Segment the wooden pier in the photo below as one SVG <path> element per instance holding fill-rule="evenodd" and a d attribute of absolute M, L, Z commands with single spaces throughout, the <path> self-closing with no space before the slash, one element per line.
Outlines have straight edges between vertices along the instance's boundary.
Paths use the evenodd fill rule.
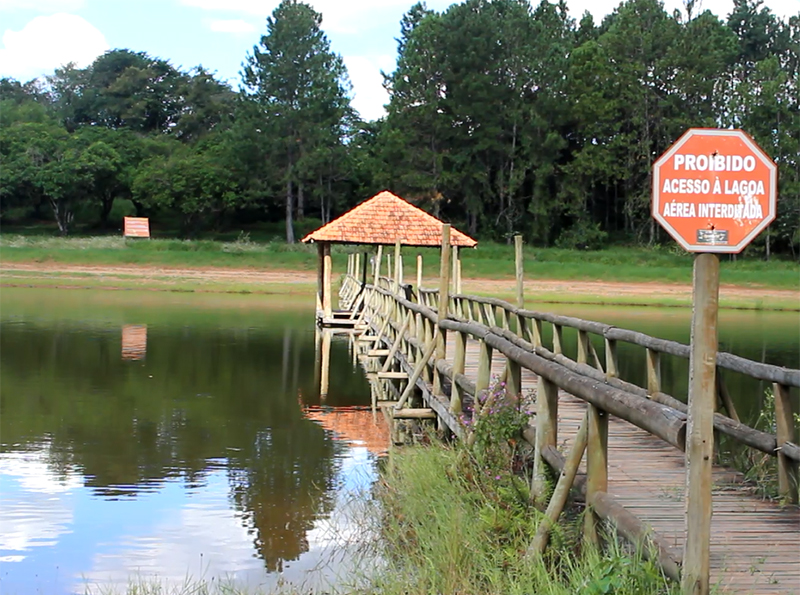
<path fill-rule="evenodd" d="M 340 293 L 340 304 L 353 322 L 355 348 L 369 374 L 376 402 L 393 418 L 432 419 L 461 439 L 470 437 L 460 417 L 483 415 L 477 397 L 490 386 L 492 378 L 502 379 L 511 394 L 533 394 L 535 419 L 523 435 L 534 448 L 534 495 L 555 523 L 569 494 L 586 502 L 589 511 L 583 538 L 599 544 L 598 523 L 611 523 L 619 535 L 653 553 L 667 576 L 680 581 L 685 549 L 687 494 L 686 445 L 687 406 L 661 390 L 660 359 L 663 354 L 689 359 L 689 346 L 596 322 L 525 309 L 520 282 L 516 305 L 497 299 L 460 294 L 460 272 L 454 267 L 454 295 L 450 295 L 451 267 L 445 229 L 439 289 L 424 288 L 405 284 L 398 276 L 380 277 L 380 255 L 369 284 L 352 256 Z M 694 544 L 710 554 L 710 581 L 723 593 L 800 593 L 800 509 L 798 505 L 798 430 L 793 418 L 790 392 L 800 387 L 800 370 L 781 368 L 719 352 L 716 368 L 773 383 L 776 412 L 776 434 L 765 433 L 741 423 L 718 373 L 719 408 L 714 418 L 715 432 L 777 459 L 780 501 L 761 499 L 738 471 L 715 465 L 709 493 L 713 507 L 710 544 Z M 638 386 L 618 378 L 617 346 L 624 342 L 646 351 L 647 386 Z M 548 523 L 543 520 L 530 548 L 542 552 L 547 545 Z M 572 329 L 578 336 L 576 353 L 564 353 L 563 329 Z M 552 496 L 546 486 L 557 479 Z M 518 255 L 518 280 L 523 276 Z"/>

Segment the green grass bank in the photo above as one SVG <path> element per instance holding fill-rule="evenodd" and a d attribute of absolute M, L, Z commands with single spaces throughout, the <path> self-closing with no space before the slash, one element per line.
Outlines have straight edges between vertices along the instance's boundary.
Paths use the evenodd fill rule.
<path fill-rule="evenodd" d="M 50 279 L 39 279 L 31 284 L 48 286 L 59 285 L 57 265 L 104 267 L 127 266 L 145 266 L 179 269 L 249 269 L 255 271 L 288 271 L 312 274 L 317 268 L 316 247 L 307 245 L 278 242 L 254 242 L 245 235 L 233 240 L 185 240 L 169 239 L 131 240 L 110 236 L 64 238 L 3 233 L 0 237 L 0 263 L 35 263 L 51 270 Z M 676 249 L 653 249 L 621 247 L 592 251 L 526 247 L 524 252 L 526 281 L 553 280 L 610 283 L 646 283 L 691 285 L 692 256 Z M 784 260 L 763 261 L 722 256 L 721 284 L 738 287 L 800 293 L 800 263 Z M 476 279 L 514 281 L 514 246 L 484 242 L 476 249 L 462 250 L 463 277 L 466 281 Z M 545 291 L 540 295 L 541 301 L 669 305 L 688 305 L 687 299 L 647 291 L 631 297 L 588 292 L 576 299 L 560 290 Z M 403 250 L 405 279 L 414 279 L 416 275 L 416 255 L 422 255 L 425 281 L 432 284 L 439 272 L 438 250 L 407 248 Z M 723 300 L 723 306 L 774 309 L 797 309 L 799 304 L 795 295 L 774 296 L 758 295 L 746 300 Z M 348 253 L 371 249 L 352 246 L 333 246 L 334 273 L 344 272 Z M 204 290 L 241 292 L 258 291 L 246 280 L 224 282 Z M 173 289 L 191 291 L 198 287 L 192 282 L 185 283 L 172 278 Z M 84 287 L 103 286 L 87 276 Z M 496 295 L 503 294 L 503 287 L 491 287 L 489 293 Z M 130 285 L 141 287 L 141 278 L 131 278 Z M 265 289 L 261 291 L 283 292 L 278 288 Z M 514 290 L 506 288 L 507 298 Z"/>

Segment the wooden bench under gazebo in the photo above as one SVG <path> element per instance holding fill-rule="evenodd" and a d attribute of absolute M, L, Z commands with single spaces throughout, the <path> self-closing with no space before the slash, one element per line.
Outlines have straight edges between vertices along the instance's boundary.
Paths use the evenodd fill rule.
<path fill-rule="evenodd" d="M 323 326 L 352 326 L 353 322 L 349 312 L 334 311 L 332 303 L 331 276 L 332 272 L 331 257 L 331 244 L 348 244 L 374 246 L 380 251 L 383 246 L 395 246 L 395 263 L 400 264 L 398 259 L 400 246 L 423 247 L 441 247 L 443 222 L 392 193 L 383 191 L 306 236 L 301 242 L 318 244 L 318 257 L 317 320 Z M 450 237 L 450 245 L 454 247 L 475 247 L 478 242 L 453 228 Z M 366 280 L 366 256 L 363 262 L 362 282 Z M 380 256 L 375 261 L 375 267 L 380 267 Z"/>

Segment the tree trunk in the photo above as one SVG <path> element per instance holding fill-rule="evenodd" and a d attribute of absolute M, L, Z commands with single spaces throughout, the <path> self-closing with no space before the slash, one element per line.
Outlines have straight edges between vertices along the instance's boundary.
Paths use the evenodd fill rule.
<path fill-rule="evenodd" d="M 304 188 L 302 182 L 298 182 L 297 205 L 296 211 L 297 215 L 297 221 L 304 221 Z"/>
<path fill-rule="evenodd" d="M 332 187 L 332 179 L 329 175 L 327 182 L 327 196 L 324 222 L 327 223 L 330 221 L 331 217 Z"/>
<path fill-rule="evenodd" d="M 112 196 L 111 198 L 103 197 L 102 200 L 100 218 L 101 227 L 105 229 L 108 227 L 108 219 L 114 202 L 114 198 Z"/>
<path fill-rule="evenodd" d="M 60 234 L 65 237 L 68 234 L 69 226 L 73 219 L 73 215 L 69 210 L 66 204 L 63 203 L 61 199 L 50 199 L 50 203 L 59 228 Z"/>
<path fill-rule="evenodd" d="M 146 212 L 144 205 L 140 202 L 135 200 L 131 200 L 131 201 L 135 208 L 136 213 L 135 217 L 144 217 Z"/>
<path fill-rule="evenodd" d="M 287 175 L 286 192 L 286 239 L 287 243 L 291 244 L 295 243 L 295 239 L 293 227 L 293 210 L 292 187 L 292 183 L 290 175 Z"/>

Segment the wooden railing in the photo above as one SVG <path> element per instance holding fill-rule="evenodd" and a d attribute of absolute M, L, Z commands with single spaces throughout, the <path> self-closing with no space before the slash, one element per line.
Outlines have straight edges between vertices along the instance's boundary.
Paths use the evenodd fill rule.
<path fill-rule="evenodd" d="M 447 297 L 447 310 L 441 313 L 440 290 L 420 287 L 421 265 L 418 261 L 417 288 L 403 283 L 395 268 L 395 278 L 381 277 L 377 269 L 372 280 L 355 274 L 359 267 L 355 261 L 343 279 L 341 301 L 361 323 L 369 325 L 377 352 L 386 357 L 377 378 L 406 381 L 394 406 L 394 412 L 405 411 L 414 394 L 421 394 L 430 410 L 460 438 L 471 439 L 462 422 L 465 402 L 472 401 L 472 416 L 482 415 L 480 394 L 490 387 L 493 353 L 501 353 L 505 361 L 502 379 L 509 393 L 520 395 L 523 368 L 536 374 L 535 423 L 523 433 L 534 449 L 532 494 L 543 503 L 550 469 L 557 471 L 558 480 L 532 548 L 543 552 L 549 531 L 564 506 L 571 487 L 579 488 L 589 506 L 584 532 L 588 541 L 597 542 L 597 522 L 602 519 L 613 521 L 620 533 L 635 543 L 648 543 L 667 575 L 679 579 L 681 555 L 608 494 L 608 415 L 614 415 L 684 451 L 686 439 L 687 406 L 662 389 L 662 355 L 690 359 L 690 346 L 607 324 L 521 308 L 499 299 L 457 293 Z M 727 414 L 715 413 L 714 428 L 734 441 L 777 458 L 779 492 L 788 502 L 798 502 L 798 466 L 800 455 L 790 399 L 790 387 L 800 387 L 800 370 L 783 368 L 724 353 L 717 354 L 717 368 L 773 384 L 776 416 L 776 434 L 762 431 L 741 423 L 721 374 L 717 373 L 717 398 Z M 570 451 L 564 455 L 557 450 L 559 389 L 587 402 L 587 411 Z M 623 344 L 645 350 L 645 381 L 642 386 L 621 378 L 618 352 Z M 477 370 L 474 381 L 465 374 L 468 339 L 477 341 Z M 564 329 L 577 333 L 577 348 L 573 359 L 565 352 Z M 454 353 L 446 358 L 447 333 L 452 333 Z M 585 476 L 579 476 L 578 469 L 585 451 L 587 464 Z M 448 278 L 442 266 L 441 285 L 447 295 Z"/>
<path fill-rule="evenodd" d="M 488 333 L 508 343 L 507 347 L 521 349 L 562 366 L 568 370 L 637 396 L 653 401 L 685 414 L 687 405 L 661 390 L 661 355 L 668 355 L 689 360 L 690 349 L 687 345 L 606 324 L 573 317 L 522 309 L 500 299 L 468 295 L 454 295 L 449 298 L 448 317 L 441 329 L 467 333 L 477 339 L 483 333 Z M 782 420 L 782 412 L 791 411 L 789 392 L 791 387 L 800 387 L 800 371 L 753 361 L 730 353 L 720 352 L 717 357 L 717 367 L 774 384 L 777 434 L 766 433 L 741 423 L 722 377 L 718 376 L 718 396 L 728 415 L 715 414 L 715 429 L 741 443 L 765 453 L 779 457 L 779 468 L 800 460 L 800 448 L 793 441 L 794 425 L 791 418 Z M 438 317 L 438 291 L 404 285 L 399 288 L 401 295 L 394 295 L 393 280 L 380 276 L 377 290 L 368 284 L 365 292 L 375 292 L 389 302 L 397 301 L 394 310 L 411 309 L 417 321 L 421 318 L 434 325 Z M 619 378 L 618 345 L 623 343 L 643 348 L 645 352 L 647 387 L 641 387 Z M 577 356 L 574 361 L 564 353 L 563 329 L 572 329 L 577 332 Z M 551 347 L 543 345 L 543 324 L 551 325 Z M 600 337 L 605 347 L 602 361 L 591 337 Z M 475 395 L 473 386 L 468 386 L 470 395 Z M 357 286 L 358 281 L 350 276 L 350 282 Z M 413 296 L 413 302 L 402 296 Z M 778 475 L 786 480 L 786 472 Z M 479 385 L 478 392 L 487 388 Z"/>
<path fill-rule="evenodd" d="M 428 404 L 457 436 L 468 438 L 460 419 L 464 401 L 471 398 L 475 415 L 481 415 L 480 394 L 490 387 L 492 352 L 501 353 L 505 359 L 504 381 L 510 394 L 521 393 L 521 370 L 526 368 L 538 376 L 535 426 L 525 431 L 525 437 L 534 447 L 533 494 L 542 499 L 550 467 L 561 475 L 546 515 L 555 521 L 574 482 L 583 452 L 587 451 L 587 474 L 578 480 L 591 510 L 585 529 L 587 540 L 597 541 L 596 521 L 610 519 L 631 541 L 651 543 L 665 572 L 677 578 L 681 557 L 607 494 L 608 414 L 614 415 L 683 450 L 686 431 L 686 405 L 661 389 L 661 355 L 689 359 L 688 345 L 593 321 L 523 309 L 499 299 L 459 294 L 448 297 L 447 316 L 440 316 L 439 291 L 397 284 L 394 280 L 380 276 L 375 284 L 364 284 L 348 274 L 343 282 L 342 299 L 357 307 L 360 319 L 368 321 L 381 341 L 390 346 L 379 377 L 408 379 L 395 408 L 405 408 L 412 393 L 422 388 Z M 719 399 L 729 415 L 715 414 L 714 428 L 737 442 L 778 458 L 779 491 L 786 500 L 797 503 L 798 462 L 800 458 L 789 395 L 790 387 L 800 387 L 800 371 L 748 360 L 730 353 L 718 353 L 717 367 L 773 383 L 776 414 L 776 434 L 763 432 L 740 422 L 723 382 L 718 382 Z M 586 415 L 571 453 L 564 456 L 556 449 L 559 388 L 588 403 Z M 619 378 L 618 347 L 625 343 L 646 350 L 646 387 Z M 467 338 L 478 341 L 477 375 L 474 382 L 465 375 Z M 564 353 L 564 328 L 577 332 L 577 354 L 574 360 Z M 443 356 L 447 333 L 453 333 L 455 349 L 451 364 Z M 551 325 L 550 345 L 544 345 L 544 325 Z M 602 340 L 604 354 L 601 358 L 591 338 Z M 547 540 L 546 534 L 534 542 L 542 550 Z M 403 372 L 391 371 L 395 361 Z"/>

